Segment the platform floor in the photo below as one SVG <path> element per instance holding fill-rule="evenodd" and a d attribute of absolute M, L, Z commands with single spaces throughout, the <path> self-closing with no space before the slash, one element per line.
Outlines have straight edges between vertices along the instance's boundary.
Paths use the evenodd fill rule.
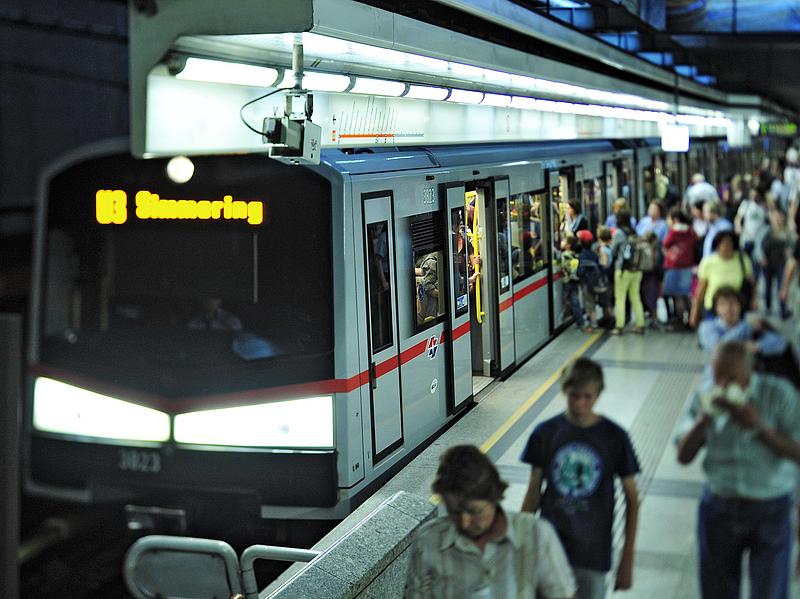
<path fill-rule="evenodd" d="M 643 470 L 638 478 L 641 504 L 635 559 L 634 587 L 628 592 L 610 592 L 608 597 L 636 599 L 691 599 L 699 596 L 695 531 L 697 505 L 704 483 L 700 455 L 690 467 L 677 464 L 673 436 L 691 389 L 700 382 L 704 358 L 693 333 L 668 333 L 649 331 L 643 336 L 629 334 L 617 337 L 597 333 L 589 335 L 571 327 L 505 380 L 492 383 L 478 397 L 476 406 L 382 488 L 360 510 L 367 512 L 398 489 L 430 497 L 430 487 L 441 453 L 449 446 L 465 443 L 480 444 L 498 466 L 504 480 L 511 484 L 502 503 L 507 510 L 519 510 L 528 483 L 529 467 L 519 459 L 529 435 L 536 423 L 562 412 L 565 404 L 558 385 L 558 375 L 563 365 L 578 355 L 585 355 L 599 361 L 604 368 L 606 388 L 597 405 L 597 410 L 614 420 L 629 431 Z M 615 525 L 615 543 L 621 547 L 623 509 L 619 509 Z M 784 325 L 795 344 L 798 340 L 796 322 Z M 792 596 L 800 599 L 800 578 L 793 579 Z M 618 506 L 623 503 L 618 493 Z"/>
<path fill-rule="evenodd" d="M 596 409 L 628 430 L 640 461 L 641 473 L 637 479 L 641 503 L 635 558 L 634 585 L 629 592 L 608 592 L 611 599 L 699 599 L 695 529 L 697 505 L 705 483 L 700 454 L 689 467 L 678 464 L 673 440 L 675 428 L 684 410 L 690 391 L 700 382 L 704 358 L 694 333 L 667 333 L 650 330 L 643 336 L 628 334 L 618 337 L 602 333 L 587 334 L 572 326 L 546 346 L 504 381 L 493 381 L 476 396 L 477 404 L 346 520 L 355 523 L 391 495 L 400 490 L 431 498 L 430 487 L 442 452 L 450 446 L 468 443 L 480 445 L 497 465 L 504 480 L 510 484 L 502 505 L 509 510 L 519 510 L 527 487 L 530 467 L 519 459 L 534 425 L 563 411 L 565 403 L 557 380 L 564 365 L 581 354 L 596 360 L 604 367 L 606 386 Z M 624 513 L 622 495 L 618 493 L 618 508 L 615 523 L 615 556 L 621 546 Z M 778 323 L 797 348 L 800 332 L 797 321 Z M 791 596 L 800 599 L 800 578 L 794 577 Z M 331 534 L 314 547 L 321 550 L 337 540 Z M 340 526 L 335 530 L 340 538 L 347 530 Z M 294 565 L 285 576 L 296 570 Z"/>

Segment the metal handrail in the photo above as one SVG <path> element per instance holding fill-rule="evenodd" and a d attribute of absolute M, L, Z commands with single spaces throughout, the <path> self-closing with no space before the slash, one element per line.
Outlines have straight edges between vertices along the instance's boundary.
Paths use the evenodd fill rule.
<path fill-rule="evenodd" d="M 263 545 L 253 545 L 244 550 L 240 559 L 241 574 L 244 591 L 247 599 L 258 599 L 259 595 L 254 569 L 254 562 L 259 559 L 268 560 L 303 562 L 309 562 L 319 555 L 319 551 L 295 548 Z"/>

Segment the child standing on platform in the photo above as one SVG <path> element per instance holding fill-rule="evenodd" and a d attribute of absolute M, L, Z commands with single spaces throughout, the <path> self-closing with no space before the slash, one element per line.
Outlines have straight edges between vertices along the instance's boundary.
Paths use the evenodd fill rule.
<path fill-rule="evenodd" d="M 561 244 L 563 244 L 561 258 L 561 272 L 564 284 L 563 287 L 564 301 L 575 320 L 578 327 L 592 331 L 585 319 L 581 305 L 580 296 L 581 287 L 577 271 L 579 263 L 578 254 L 580 245 L 577 238 L 572 235 L 568 235 Z"/>
<path fill-rule="evenodd" d="M 625 540 L 616 574 L 614 589 L 625 590 L 632 586 L 634 548 L 638 514 L 638 497 L 634 477 L 639 471 L 638 461 L 626 430 L 593 410 L 604 387 L 603 372 L 599 364 L 587 358 L 578 358 L 562 372 L 561 384 L 568 406 L 564 413 L 538 425 L 529 439 L 521 460 L 532 465 L 529 485 L 521 511 L 534 512 L 541 507 L 542 515 L 552 523 L 560 538 L 574 571 L 578 588 L 577 599 L 602 599 L 606 592 L 606 574 L 611 569 L 612 527 L 614 516 L 614 477 L 620 477 L 625 498 Z M 545 479 L 548 485 L 542 497 L 541 486 Z"/>

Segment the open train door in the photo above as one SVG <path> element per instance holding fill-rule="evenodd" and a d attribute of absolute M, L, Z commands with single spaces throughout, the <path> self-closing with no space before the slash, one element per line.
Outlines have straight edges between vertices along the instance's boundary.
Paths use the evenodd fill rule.
<path fill-rule="evenodd" d="M 455 413 L 465 406 L 473 395 L 468 276 L 465 192 L 465 184 L 457 184 L 443 187 L 446 210 L 445 226 L 446 230 L 446 243 L 449 283 L 448 313 L 449 327 L 448 341 L 449 345 L 451 391 L 448 398 L 448 413 Z"/>

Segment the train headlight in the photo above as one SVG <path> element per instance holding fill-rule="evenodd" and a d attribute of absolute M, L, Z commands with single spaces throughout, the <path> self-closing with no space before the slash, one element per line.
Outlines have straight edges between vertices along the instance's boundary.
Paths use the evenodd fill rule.
<path fill-rule="evenodd" d="M 293 400 L 279 401 L 256 405 L 194 412 L 175 416 L 173 435 L 175 441 L 190 444 L 290 448 L 333 448 L 333 399 L 330 395 Z"/>
<path fill-rule="evenodd" d="M 38 377 L 34 385 L 33 412 L 33 425 L 39 431 L 101 439 L 110 439 L 163 442 L 169 440 L 170 430 L 169 416 L 163 412 L 110 397 L 48 378 Z"/>

